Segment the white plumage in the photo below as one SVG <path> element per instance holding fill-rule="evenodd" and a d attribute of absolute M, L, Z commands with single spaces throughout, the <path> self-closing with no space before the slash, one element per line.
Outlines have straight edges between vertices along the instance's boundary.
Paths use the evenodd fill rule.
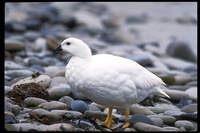
<path fill-rule="evenodd" d="M 125 115 L 129 115 L 129 109 L 132 104 L 137 103 L 143 100 L 150 94 L 161 94 L 169 97 L 165 92 L 160 89 L 160 86 L 165 84 L 160 78 L 153 74 L 137 63 L 129 59 L 124 58 L 108 54 L 104 54 L 92 55 L 90 49 L 87 44 L 80 40 L 76 38 L 67 38 L 54 50 L 63 50 L 70 53 L 72 57 L 66 67 L 66 71 L 65 76 L 70 86 L 78 91 L 82 93 L 86 96 L 91 100 L 99 104 L 109 107 L 109 113 L 113 111 L 112 110 L 113 106 L 119 106 L 125 109 Z M 110 127 L 112 122 L 109 115 L 104 123 L 106 126 Z M 126 123 L 124 127 L 126 127 L 130 124 Z"/>

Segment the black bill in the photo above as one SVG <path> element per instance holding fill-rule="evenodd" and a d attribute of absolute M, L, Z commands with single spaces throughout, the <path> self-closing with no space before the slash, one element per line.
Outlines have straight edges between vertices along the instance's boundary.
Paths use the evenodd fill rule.
<path fill-rule="evenodd" d="M 59 45 L 53 50 L 56 51 L 62 51 L 61 45 Z"/>

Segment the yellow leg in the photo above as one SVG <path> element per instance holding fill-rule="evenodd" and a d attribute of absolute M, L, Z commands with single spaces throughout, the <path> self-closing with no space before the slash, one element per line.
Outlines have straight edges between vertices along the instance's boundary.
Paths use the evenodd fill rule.
<path fill-rule="evenodd" d="M 110 128 L 112 123 L 113 123 L 112 117 L 112 113 L 113 107 L 111 107 L 113 106 L 109 107 L 108 114 L 106 120 L 103 122 L 101 123 L 107 126 L 109 128 Z"/>
<path fill-rule="evenodd" d="M 129 118 L 130 110 L 129 109 L 125 109 L 124 111 L 125 117 L 125 123 L 123 127 L 121 128 L 125 128 L 129 127 L 130 122 L 129 124 Z"/>

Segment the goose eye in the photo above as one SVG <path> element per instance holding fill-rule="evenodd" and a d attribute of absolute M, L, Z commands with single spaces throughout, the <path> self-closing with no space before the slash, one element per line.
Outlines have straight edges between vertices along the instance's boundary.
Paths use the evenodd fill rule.
<path fill-rule="evenodd" d="M 69 45 L 72 43 L 68 42 L 65 44 Z"/>

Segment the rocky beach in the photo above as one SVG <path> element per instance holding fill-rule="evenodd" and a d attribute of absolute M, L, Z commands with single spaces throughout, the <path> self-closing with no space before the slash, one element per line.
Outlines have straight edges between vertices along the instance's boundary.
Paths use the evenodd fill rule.
<path fill-rule="evenodd" d="M 197 34 L 197 2 L 32 2 L 23 2 L 15 3 L 7 2 L 5 5 L 5 35 L 4 88 L 4 126 L 6 131 L 113 131 L 181 131 L 185 132 L 198 130 L 197 115 Z M 75 37 L 81 39 L 89 45 L 93 54 L 100 54 L 104 53 L 111 54 L 127 58 L 137 62 L 144 67 L 162 79 L 166 84 L 162 89 L 171 97 L 169 98 L 158 96 L 150 96 L 140 103 L 131 105 L 130 112 L 130 121 L 131 125 L 127 128 L 122 128 L 125 121 L 125 117 L 121 108 L 116 106 L 113 110 L 113 119 L 114 123 L 110 130 L 95 119 L 104 120 L 107 116 L 108 108 L 91 101 L 85 96 L 70 87 L 65 78 L 66 65 L 71 57 L 68 53 L 54 51 L 57 45 L 69 37 Z"/>

